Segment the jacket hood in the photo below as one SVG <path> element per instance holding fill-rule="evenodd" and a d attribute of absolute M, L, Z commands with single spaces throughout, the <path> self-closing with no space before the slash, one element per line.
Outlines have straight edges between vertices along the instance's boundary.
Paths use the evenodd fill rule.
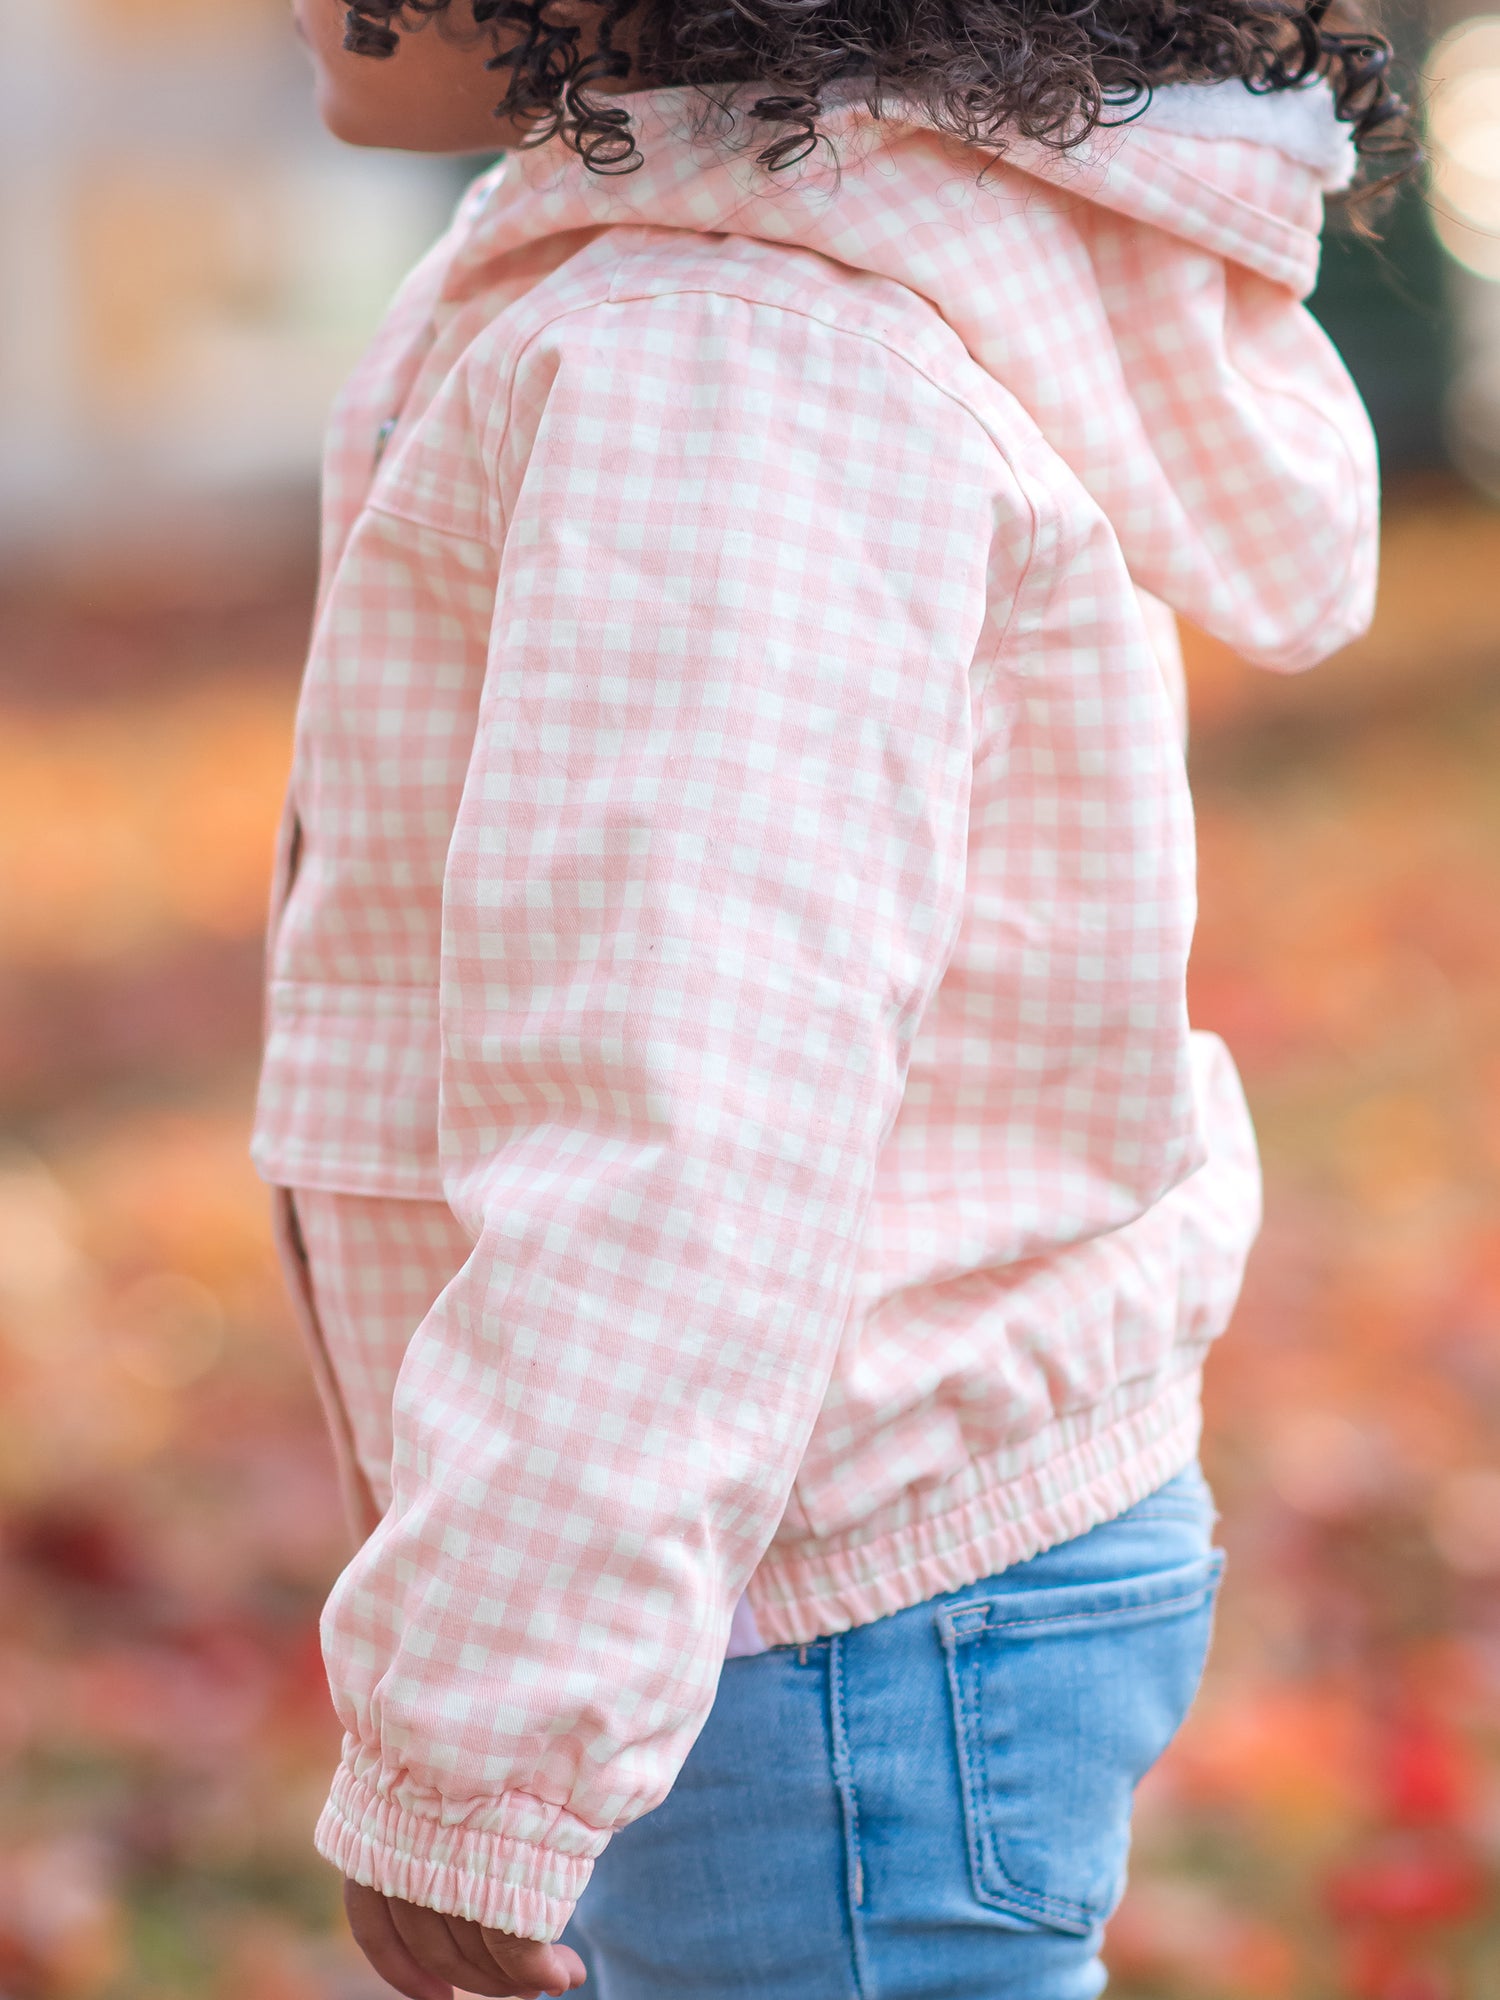
<path fill-rule="evenodd" d="M 1373 603 L 1377 515 L 1375 449 L 1364 409 L 1333 348 L 1301 303 L 1316 279 L 1325 192 L 1348 184 L 1354 152 L 1324 84 L 1271 96 L 1230 83 L 1162 87 L 1141 115 L 1066 151 L 1015 141 L 997 162 L 919 121 L 849 101 L 828 111 L 829 153 L 773 177 L 715 127 L 696 92 L 658 91 L 627 97 L 645 164 L 629 176 L 597 176 L 557 142 L 509 157 L 477 181 L 458 212 L 445 290 L 450 299 L 480 286 L 503 260 L 545 239 L 624 226 L 732 234 L 801 247 L 918 292 L 943 317 L 981 368 L 1017 400 L 1109 517 L 1136 583 L 1248 658 L 1285 671 L 1310 665 L 1365 629 Z"/>

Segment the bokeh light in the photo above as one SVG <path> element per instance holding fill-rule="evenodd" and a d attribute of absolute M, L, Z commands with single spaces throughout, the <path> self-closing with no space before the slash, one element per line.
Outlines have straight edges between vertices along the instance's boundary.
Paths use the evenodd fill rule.
<path fill-rule="evenodd" d="M 1479 16 L 1463 22 L 1438 39 L 1426 66 L 1426 115 L 1430 149 L 1434 223 L 1444 247 L 1466 268 L 1487 279 L 1500 279 L 1500 16 Z"/>

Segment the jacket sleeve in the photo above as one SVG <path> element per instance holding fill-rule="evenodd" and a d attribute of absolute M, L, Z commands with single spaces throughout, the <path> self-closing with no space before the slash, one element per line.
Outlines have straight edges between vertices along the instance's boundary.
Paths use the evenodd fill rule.
<path fill-rule="evenodd" d="M 446 1196 L 475 1247 L 414 1336 L 395 1391 L 394 1502 L 329 1599 L 323 1641 L 346 1742 L 318 1845 L 343 1872 L 386 1892 L 536 1939 L 558 1936 L 609 1834 L 663 1799 L 712 1703 L 734 1602 L 783 1515 L 845 1324 L 875 1162 L 900 1101 L 912 1035 L 953 947 L 963 894 L 972 739 L 971 673 L 984 637 L 996 451 L 970 415 L 879 343 L 792 312 L 705 293 L 603 305 L 560 322 L 523 360 L 497 460 L 505 518 L 486 686 L 445 885 L 442 1114 Z"/>

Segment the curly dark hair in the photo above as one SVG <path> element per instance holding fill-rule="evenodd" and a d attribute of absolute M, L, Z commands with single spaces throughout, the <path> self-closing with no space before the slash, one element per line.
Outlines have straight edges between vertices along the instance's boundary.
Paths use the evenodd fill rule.
<path fill-rule="evenodd" d="M 756 157 L 772 172 L 795 165 L 818 146 L 826 91 L 856 89 L 873 107 L 911 105 L 932 125 L 998 155 L 1012 134 L 1061 148 L 1142 111 L 1156 84 L 1242 79 L 1254 92 L 1283 92 L 1325 77 L 1361 156 L 1360 193 L 1372 195 L 1403 179 L 1419 156 L 1407 107 L 1390 83 L 1391 46 L 1362 19 L 1361 0 L 590 0 L 598 19 L 590 46 L 577 23 L 548 17 L 555 0 L 458 0 L 492 39 L 487 66 L 509 77 L 496 114 L 528 130 L 528 145 L 560 136 L 597 173 L 628 173 L 641 164 L 628 111 L 597 86 L 696 86 L 728 113 L 715 87 L 753 85 L 756 94 L 736 93 L 765 142 Z M 353 0 L 347 11 L 346 48 L 376 58 L 394 54 L 401 31 L 449 11 L 455 0 Z M 634 56 L 616 45 L 620 26 L 634 14 Z"/>

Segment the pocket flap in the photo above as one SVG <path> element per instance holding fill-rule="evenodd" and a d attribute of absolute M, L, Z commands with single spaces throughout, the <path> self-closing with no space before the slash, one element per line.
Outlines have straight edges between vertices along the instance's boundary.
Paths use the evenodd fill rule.
<path fill-rule="evenodd" d="M 438 1200 L 444 1198 L 439 1155 L 439 1095 L 441 1036 L 436 993 L 422 988 L 320 984 L 277 980 L 269 988 L 267 1035 L 251 1148 L 255 1168 L 273 1185 L 355 1194 Z"/>

